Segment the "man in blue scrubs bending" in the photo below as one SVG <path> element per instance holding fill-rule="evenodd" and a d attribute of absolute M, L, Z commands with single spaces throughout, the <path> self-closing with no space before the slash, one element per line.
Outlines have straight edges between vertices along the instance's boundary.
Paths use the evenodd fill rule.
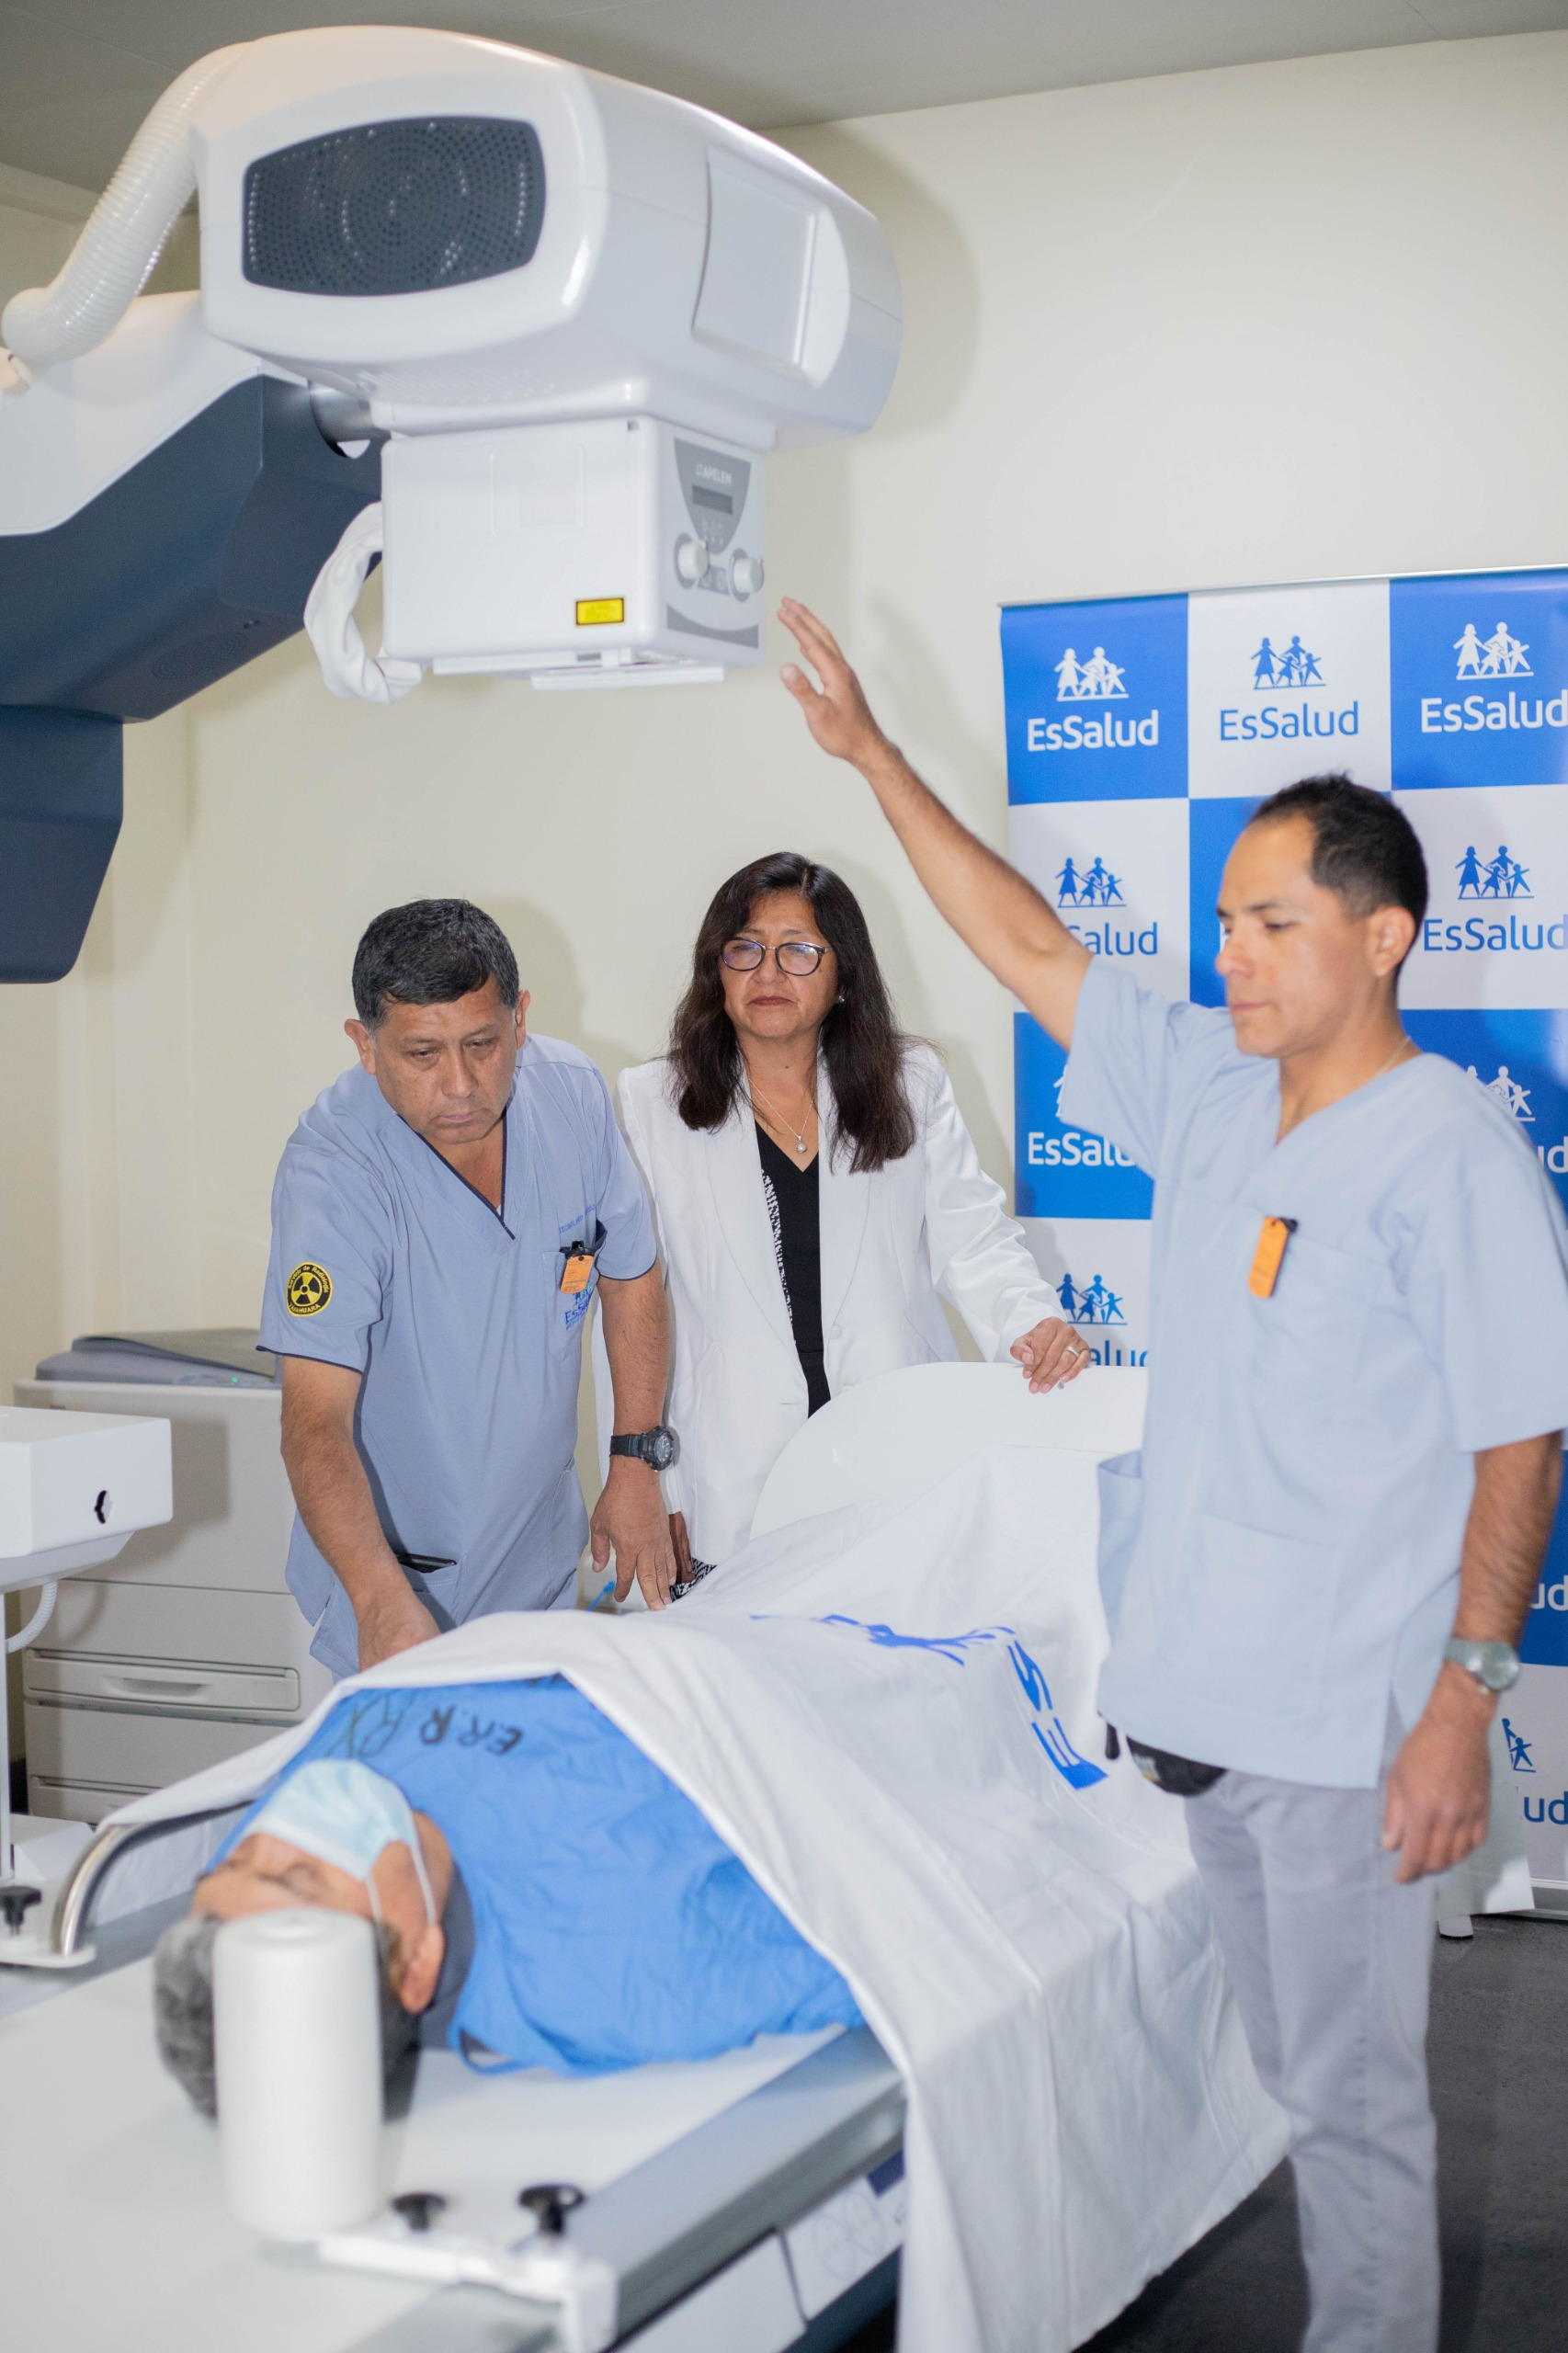
<path fill-rule="evenodd" d="M 1533 1594 L 1556 1506 L 1568 1403 L 1568 1280 L 1562 1211 L 1516 1122 L 1453 1063 L 1420 1052 L 1400 1025 L 1397 976 L 1425 913 L 1427 878 L 1415 831 L 1392 802 L 1341 778 L 1308 779 L 1266 801 L 1232 851 L 1220 892 L 1225 1011 L 1166 1002 L 1080 945 L 1032 888 L 950 815 L 882 734 L 832 636 L 801 606 L 781 613 L 822 681 L 783 671 L 818 744 L 864 774 L 938 909 L 1069 1054 L 1061 1115 L 1115 1142 L 1155 1179 L 1149 1398 L 1143 1449 L 1102 1472 L 1101 1574 L 1113 1640 L 1098 1698 L 1153 1779 L 1189 1799 L 1191 1839 L 1261 2077 L 1289 2115 L 1312 2304 L 1308 2353 L 1433 2353 L 1439 2313 L 1435 2146 L 1423 2055 L 1434 1913 L 1423 1876 L 1448 1870 L 1482 1843 L 1489 1812 L 1488 1728 Z"/>
<path fill-rule="evenodd" d="M 615 1554 L 621 1597 L 635 1576 L 651 1608 L 667 1602 L 675 1563 L 658 1477 L 673 1440 L 659 1424 L 667 1379 L 667 1320 L 650 1212 L 598 1069 L 573 1046 L 527 1033 L 516 958 L 494 920 L 464 900 L 423 900 L 380 915 L 360 940 L 352 975 L 358 1017 L 345 1025 L 360 1058 L 302 1117 L 284 1153 L 274 1188 L 272 1245 L 259 1344 L 283 1358 L 283 1452 L 298 1510 L 286 1574 L 315 1631 L 312 1652 L 339 1676 L 363 1670 L 478 1614 L 571 1605 L 588 1523 L 574 1467 L 581 1339 L 597 1288 L 614 1388 L 613 1460 L 591 1528 L 596 1564 Z"/>

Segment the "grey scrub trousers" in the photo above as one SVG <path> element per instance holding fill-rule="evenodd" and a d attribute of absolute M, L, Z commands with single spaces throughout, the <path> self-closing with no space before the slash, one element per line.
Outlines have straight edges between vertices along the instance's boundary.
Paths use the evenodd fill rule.
<path fill-rule="evenodd" d="M 1392 1712 L 1381 1777 L 1374 1789 L 1323 1789 L 1258 1775 L 1231 1774 L 1188 1805 L 1189 1835 L 1260 2080 L 1288 2115 L 1312 2312 L 1304 2353 L 1428 2353 L 1437 2338 L 1440 2281 L 1436 2209 L 1436 2143 L 1425 2061 L 1433 1919 L 1430 1882 L 1394 1883 L 1395 1857 L 1381 1849 L 1386 1774 L 1404 1731 Z"/>
<path fill-rule="evenodd" d="M 1113 1640 L 1097 1694 L 1105 1719 L 1144 1745 L 1224 1768 L 1225 1778 L 1188 1806 L 1192 1843 L 1261 2077 L 1289 2115 L 1312 2306 L 1309 2353 L 1432 2353 L 1438 2326 L 1435 2166 L 1423 2047 L 1433 1921 L 1430 1885 L 1397 1888 L 1381 1842 L 1383 1782 L 1401 1733 L 1425 1711 L 1452 1627 L 1476 1453 L 1568 1425 L 1568 1238 L 1554 1191 L 1516 1121 L 1452 1062 L 1427 1054 L 1384 1074 L 1280 1137 L 1278 1065 L 1240 1052 L 1225 1012 L 1163 1000 L 1096 956 L 1080 995 L 1060 1116 L 1117 1144 L 1154 1177 L 1149 1401 L 1142 1451 L 1101 1465 L 1100 1576 Z M 1272 1291 L 1259 1296 L 1247 1279 L 1266 1217 L 1295 1222 Z"/>

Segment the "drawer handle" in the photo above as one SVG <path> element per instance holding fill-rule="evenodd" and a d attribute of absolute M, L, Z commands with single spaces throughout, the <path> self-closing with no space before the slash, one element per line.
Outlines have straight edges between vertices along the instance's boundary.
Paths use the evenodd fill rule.
<path fill-rule="evenodd" d="M 167 1695 L 194 1695 L 210 1688 L 210 1677 L 179 1678 L 129 1675 L 106 1675 L 103 1679 L 106 1687 L 121 1688 L 129 1692 L 141 1692 Z"/>

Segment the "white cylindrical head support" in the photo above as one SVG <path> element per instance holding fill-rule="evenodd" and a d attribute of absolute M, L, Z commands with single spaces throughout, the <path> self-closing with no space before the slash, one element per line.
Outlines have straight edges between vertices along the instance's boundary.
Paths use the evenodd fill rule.
<path fill-rule="evenodd" d="M 225 2193 L 235 2216 L 270 2239 L 302 2242 L 365 2222 L 381 2203 L 381 2063 L 376 1949 L 371 1924 L 355 1914 L 305 1907 L 261 1913 L 228 1923 L 219 1930 L 214 1949 L 215 2052 L 219 2128 Z"/>

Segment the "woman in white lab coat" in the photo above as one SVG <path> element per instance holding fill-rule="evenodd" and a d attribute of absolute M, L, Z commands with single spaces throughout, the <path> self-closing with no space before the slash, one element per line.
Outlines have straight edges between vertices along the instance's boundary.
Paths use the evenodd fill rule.
<path fill-rule="evenodd" d="M 1036 1389 L 1074 1377 L 1090 1358 L 1086 1346 L 1054 1312 L 1058 1303 L 978 1157 L 937 1053 L 899 1033 L 859 904 L 842 879 L 810 859 L 783 852 L 754 862 L 722 885 L 703 920 L 667 1056 L 624 1073 L 617 1088 L 621 1122 L 652 1195 L 674 1326 L 672 1373 L 665 1419 L 678 1436 L 679 1459 L 664 1476 L 684 1589 L 744 1545 L 765 1478 L 789 1439 L 831 1395 L 883 1370 L 957 1357 L 938 1293 L 952 1301 L 988 1361 L 1013 1356 Z"/>

